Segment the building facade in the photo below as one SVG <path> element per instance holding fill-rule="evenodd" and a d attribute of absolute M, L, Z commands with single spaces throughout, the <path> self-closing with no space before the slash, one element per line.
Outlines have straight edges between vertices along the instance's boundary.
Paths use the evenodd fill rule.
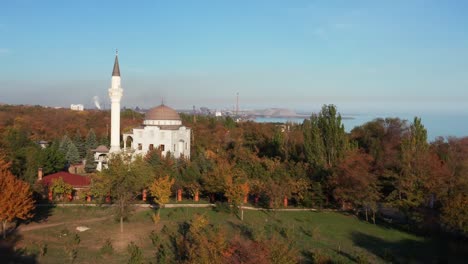
<path fill-rule="evenodd" d="M 123 137 L 125 150 L 132 151 L 136 154 L 144 155 L 150 151 L 157 149 L 165 156 L 169 153 L 175 158 L 179 158 L 183 157 L 189 159 L 190 157 L 191 134 L 191 130 L 183 125 L 179 114 L 171 108 L 162 104 L 149 110 L 146 114 L 142 127 L 133 129 L 133 133 L 124 134 Z"/>

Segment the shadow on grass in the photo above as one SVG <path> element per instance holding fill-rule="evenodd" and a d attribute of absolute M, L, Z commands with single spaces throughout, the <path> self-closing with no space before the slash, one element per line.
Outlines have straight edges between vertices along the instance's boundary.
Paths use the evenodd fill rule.
<path fill-rule="evenodd" d="M 386 261 L 397 263 L 465 263 L 466 259 L 468 259 L 468 252 L 465 240 L 460 247 L 460 243 L 442 238 L 425 239 L 421 241 L 406 239 L 393 242 L 384 240 L 384 239 L 360 232 L 354 232 L 352 235 L 352 239 L 355 245 L 366 249 Z"/>
<path fill-rule="evenodd" d="M 21 240 L 22 236 L 18 234 L 16 230 L 13 230 L 8 234 L 6 239 L 0 238 L 0 263 L 24 263 L 30 264 L 38 263 L 36 254 L 31 254 L 20 248 L 16 248 L 16 244 Z"/>
<path fill-rule="evenodd" d="M 39 223 L 42 222 L 47 221 L 47 219 L 51 216 L 53 211 L 56 206 L 52 204 L 49 206 L 36 206 L 35 210 L 34 211 L 34 217 L 27 221 Z"/>

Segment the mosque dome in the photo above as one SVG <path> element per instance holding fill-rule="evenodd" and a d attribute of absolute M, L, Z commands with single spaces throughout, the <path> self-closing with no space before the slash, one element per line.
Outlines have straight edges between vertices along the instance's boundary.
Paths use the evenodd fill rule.
<path fill-rule="evenodd" d="M 152 108 L 146 113 L 145 118 L 147 120 L 181 120 L 181 119 L 178 113 L 173 109 L 169 107 L 164 105 L 161 105 L 156 107 Z"/>
<path fill-rule="evenodd" d="M 147 112 L 145 116 L 144 125 L 165 125 L 180 126 L 182 123 L 181 119 L 178 113 L 173 109 L 163 104 L 162 105 L 152 108 Z"/>

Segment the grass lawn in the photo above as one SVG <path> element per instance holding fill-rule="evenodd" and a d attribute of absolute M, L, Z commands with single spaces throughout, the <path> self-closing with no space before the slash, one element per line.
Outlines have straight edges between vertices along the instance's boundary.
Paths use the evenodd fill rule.
<path fill-rule="evenodd" d="M 456 263 L 468 258 L 468 251 L 465 244 L 442 240 L 424 238 L 394 229 L 364 222 L 353 216 L 330 212 L 312 212 L 306 211 L 296 212 L 244 211 L 244 221 L 240 220 L 236 215 L 224 212 L 218 212 L 210 208 L 162 208 L 160 222 L 156 225 L 151 221 L 152 210 L 139 208 L 124 226 L 124 234 L 120 233 L 118 224 L 112 216 L 113 208 L 86 207 L 58 207 L 50 210 L 46 222 L 21 225 L 16 237 L 16 248 L 22 248 L 26 253 L 35 254 L 39 263 L 61 263 L 68 262 L 72 255 L 76 253 L 75 263 L 124 263 L 128 260 L 127 245 L 132 241 L 142 249 L 144 257 L 149 261 L 153 260 L 157 249 L 153 246 L 149 235 L 153 230 L 160 236 L 160 240 L 168 240 L 170 234 L 176 234 L 180 224 L 191 219 L 196 214 L 204 214 L 212 224 L 226 229 L 229 237 L 240 235 L 254 240 L 261 239 L 265 240 L 274 239 L 291 244 L 301 252 L 303 263 L 309 263 L 308 255 L 312 250 L 317 249 L 333 258 L 336 262 L 351 263 L 364 259 L 372 263 L 398 262 L 431 263 L 441 262 Z M 111 254 L 105 254 L 100 250 L 109 238 L 115 251 Z M 72 251 L 75 234 L 79 235 L 80 243 Z M 85 226 L 91 228 L 84 232 L 75 231 L 77 226 Z M 47 253 L 41 257 L 40 250 L 47 246 Z"/>

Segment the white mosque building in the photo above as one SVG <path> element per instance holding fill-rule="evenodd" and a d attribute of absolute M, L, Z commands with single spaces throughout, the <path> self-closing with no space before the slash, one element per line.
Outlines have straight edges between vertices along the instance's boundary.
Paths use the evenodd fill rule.
<path fill-rule="evenodd" d="M 134 128 L 132 134 L 123 134 L 124 146 L 124 150 L 129 148 L 136 154 L 140 154 L 144 155 L 149 151 L 156 149 L 160 150 L 164 156 L 169 152 L 176 158 L 183 157 L 189 159 L 190 157 L 190 140 L 191 130 L 182 125 L 181 119 L 178 113 L 171 108 L 162 104 L 149 110 L 146 114 L 142 127 L 138 128 Z"/>
<path fill-rule="evenodd" d="M 101 170 L 103 166 L 106 166 L 107 155 L 115 153 L 125 153 L 133 155 L 145 155 L 150 151 L 156 149 L 160 151 L 164 156 L 168 154 L 176 158 L 183 158 L 190 159 L 191 134 L 191 130 L 183 125 L 179 114 L 173 109 L 163 104 L 151 109 L 146 113 L 144 122 L 141 127 L 134 128 L 132 133 L 127 133 L 123 134 L 124 149 L 121 149 L 120 140 L 120 102 L 123 95 L 118 58 L 118 54 L 116 54 L 112 76 L 111 87 L 109 90 L 109 95 L 111 102 L 111 142 L 109 151 L 105 146 L 99 146 L 95 151 L 95 159 L 98 164 L 96 169 Z"/>

